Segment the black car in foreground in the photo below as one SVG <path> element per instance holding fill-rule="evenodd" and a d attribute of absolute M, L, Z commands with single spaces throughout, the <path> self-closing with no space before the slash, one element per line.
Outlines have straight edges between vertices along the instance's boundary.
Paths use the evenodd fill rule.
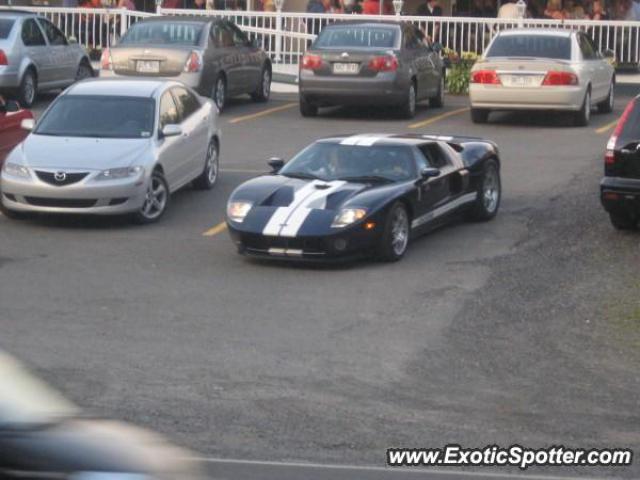
<path fill-rule="evenodd" d="M 302 59 L 299 73 L 300 113 L 305 117 L 317 115 L 319 107 L 341 105 L 368 105 L 396 107 L 404 117 L 414 117 L 416 109 L 416 102 L 428 99 L 431 107 L 442 107 L 444 103 L 444 86 L 445 70 L 438 46 L 432 45 L 419 28 L 411 23 L 387 21 L 381 22 L 356 22 L 333 23 L 324 28 Z"/>
<path fill-rule="evenodd" d="M 633 99 L 627 106 L 608 142 L 605 157 L 605 175 L 601 182 L 601 201 L 605 209 L 609 214 L 613 226 L 618 229 L 636 229 L 640 216 L 640 113 L 639 96 Z"/>
<path fill-rule="evenodd" d="M 0 479 L 133 480 L 171 478 L 187 480 L 199 480 L 205 478 L 203 467 L 193 459 L 193 454 L 172 445 L 157 434 L 121 422 L 89 416 L 31 374 L 19 363 L 7 354 L 0 351 Z"/>
<path fill-rule="evenodd" d="M 296 260 L 338 260 L 373 254 L 386 261 L 396 261 L 405 254 L 410 238 L 424 232 L 456 212 L 464 211 L 474 220 L 489 220 L 497 214 L 501 197 L 500 160 L 497 146 L 491 142 L 477 138 L 422 135 L 362 134 L 321 139 L 307 147 L 286 164 L 282 159 L 269 160 L 274 173 L 252 179 L 237 187 L 228 201 L 226 218 L 231 236 L 241 254 L 277 259 Z"/>

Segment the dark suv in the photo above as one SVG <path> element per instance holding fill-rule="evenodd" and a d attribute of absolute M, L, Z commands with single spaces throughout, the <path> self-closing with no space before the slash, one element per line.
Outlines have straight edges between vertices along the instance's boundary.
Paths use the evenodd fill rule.
<path fill-rule="evenodd" d="M 609 213 L 612 224 L 618 229 L 636 229 L 640 216 L 640 105 L 638 96 L 632 100 L 627 106 L 608 142 L 605 157 L 605 175 L 601 182 L 601 201 L 605 209 Z"/>

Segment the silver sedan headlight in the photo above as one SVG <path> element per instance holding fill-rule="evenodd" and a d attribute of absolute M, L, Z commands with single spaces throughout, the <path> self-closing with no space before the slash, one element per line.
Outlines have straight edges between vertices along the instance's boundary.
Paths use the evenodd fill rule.
<path fill-rule="evenodd" d="M 331 226 L 333 228 L 342 228 L 347 226 L 362 219 L 366 216 L 367 210 L 364 208 L 343 208 L 335 217 Z"/>
<path fill-rule="evenodd" d="M 227 215 L 229 219 L 233 221 L 238 223 L 242 223 L 249 212 L 253 206 L 253 202 L 241 201 L 234 201 L 228 203 L 227 208 Z"/>
<path fill-rule="evenodd" d="M 127 167 L 110 169 L 104 170 L 97 175 L 95 179 L 98 180 L 114 180 L 121 179 L 138 176 L 142 172 L 144 171 L 144 167 L 140 166 L 135 166 L 131 167 Z"/>
<path fill-rule="evenodd" d="M 3 167 L 3 172 L 8 175 L 11 176 L 23 178 L 30 178 L 30 173 L 28 168 L 22 165 L 16 164 L 17 163 L 6 162 Z"/>

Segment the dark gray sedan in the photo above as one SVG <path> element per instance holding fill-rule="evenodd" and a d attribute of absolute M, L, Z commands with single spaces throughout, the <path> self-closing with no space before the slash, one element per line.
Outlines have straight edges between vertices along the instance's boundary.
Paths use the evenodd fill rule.
<path fill-rule="evenodd" d="M 372 105 L 397 106 L 404 117 L 414 117 L 417 101 L 429 99 L 431 107 L 442 107 L 444 102 L 444 67 L 437 48 L 430 44 L 421 30 L 412 24 L 401 22 L 346 22 L 327 26 L 323 29 L 303 58 L 300 64 L 300 111 L 303 116 L 316 116 L 320 106 L 345 105 Z"/>
<path fill-rule="evenodd" d="M 270 94 L 272 70 L 268 56 L 235 25 L 227 20 L 183 16 L 185 17 L 161 17 L 144 20 L 132 25 L 117 46 L 103 50 L 100 75 L 104 77 L 126 76 L 164 78 L 180 81 L 194 89 L 201 95 L 212 98 L 221 112 L 229 97 L 249 93 L 255 101 L 267 101 Z"/>

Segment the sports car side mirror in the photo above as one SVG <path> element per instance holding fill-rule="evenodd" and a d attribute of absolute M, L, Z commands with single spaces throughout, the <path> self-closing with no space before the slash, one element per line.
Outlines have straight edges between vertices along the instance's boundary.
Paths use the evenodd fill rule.
<path fill-rule="evenodd" d="M 430 167 L 425 167 L 420 171 L 421 178 L 425 180 L 431 178 L 438 177 L 441 173 L 439 169 Z"/>
<path fill-rule="evenodd" d="M 28 131 L 32 131 L 35 125 L 35 123 L 34 119 L 28 119 L 23 119 L 21 122 L 21 128 Z"/>
<path fill-rule="evenodd" d="M 272 169 L 274 173 L 279 171 L 284 165 L 285 163 L 283 159 L 278 157 L 274 157 L 269 159 L 267 163 Z"/>

